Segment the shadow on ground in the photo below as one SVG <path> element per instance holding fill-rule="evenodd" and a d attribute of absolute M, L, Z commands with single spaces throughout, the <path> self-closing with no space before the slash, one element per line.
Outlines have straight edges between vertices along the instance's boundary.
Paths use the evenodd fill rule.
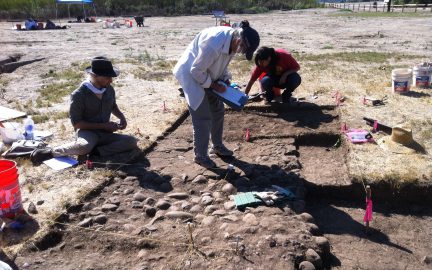
<path fill-rule="evenodd" d="M 402 94 L 405 96 L 411 97 L 418 98 L 430 97 L 431 95 L 429 93 L 417 92 L 413 91 L 409 91 L 409 92 Z"/>
<path fill-rule="evenodd" d="M 248 106 L 243 110 L 249 114 L 253 114 L 273 119 L 281 119 L 287 122 L 294 123 L 294 127 L 302 128 L 306 128 L 315 130 L 320 128 L 323 124 L 327 124 L 338 118 L 339 116 L 328 113 L 328 111 L 333 111 L 335 107 L 333 106 L 320 106 L 316 104 L 308 102 L 302 102 L 291 105 L 282 104 L 276 103 L 271 105 L 267 107 L 257 106 Z"/>
<path fill-rule="evenodd" d="M 39 223 L 29 215 L 25 212 L 18 215 L 12 220 L 4 218 L 2 219 L 6 224 L 6 228 L 1 232 L 0 236 L 0 240 L 1 246 L 10 246 L 19 244 L 24 242 L 28 239 L 32 237 L 40 228 Z"/>
<path fill-rule="evenodd" d="M 377 229 L 372 229 L 367 230 L 363 224 L 354 219 L 348 214 L 338 208 L 328 201 L 324 200 L 313 200 L 308 207 L 308 212 L 312 214 L 315 219 L 317 224 L 324 234 L 328 234 L 341 235 L 346 234 L 354 236 L 393 248 L 412 254 L 412 250 L 392 242 L 386 234 Z M 353 207 L 353 205 L 342 201 L 338 201 L 338 205 L 344 205 L 344 207 Z M 379 211 L 380 206 L 374 208 L 374 211 Z M 359 204 L 358 208 L 362 208 Z"/>

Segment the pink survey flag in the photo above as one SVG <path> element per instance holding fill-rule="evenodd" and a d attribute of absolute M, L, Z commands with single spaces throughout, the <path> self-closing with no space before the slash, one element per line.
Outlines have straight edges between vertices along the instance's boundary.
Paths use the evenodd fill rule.
<path fill-rule="evenodd" d="M 363 220 L 365 222 L 370 222 L 372 219 L 373 212 L 372 207 L 373 209 L 373 203 L 371 199 L 366 198 L 366 209 L 365 214 Z"/>

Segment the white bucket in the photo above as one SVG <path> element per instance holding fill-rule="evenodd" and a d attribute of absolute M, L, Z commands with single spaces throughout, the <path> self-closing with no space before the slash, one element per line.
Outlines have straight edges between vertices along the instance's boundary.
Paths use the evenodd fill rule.
<path fill-rule="evenodd" d="M 412 76 L 412 69 L 394 69 L 392 72 L 392 89 L 394 93 L 405 93 L 410 91 L 411 80 Z"/>
<path fill-rule="evenodd" d="M 430 66 L 422 64 L 414 66 L 413 71 L 413 84 L 411 85 L 421 88 L 429 88 L 430 84 L 431 84 L 432 68 L 431 66 Z"/>

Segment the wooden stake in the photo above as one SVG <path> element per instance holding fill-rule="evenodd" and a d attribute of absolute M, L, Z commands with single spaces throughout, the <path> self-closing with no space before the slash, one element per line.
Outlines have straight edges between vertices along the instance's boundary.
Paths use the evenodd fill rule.
<path fill-rule="evenodd" d="M 190 241 L 190 248 L 191 250 L 195 250 L 194 240 L 193 238 L 192 231 L 192 227 L 190 222 L 188 222 L 187 225 L 188 225 Z"/>

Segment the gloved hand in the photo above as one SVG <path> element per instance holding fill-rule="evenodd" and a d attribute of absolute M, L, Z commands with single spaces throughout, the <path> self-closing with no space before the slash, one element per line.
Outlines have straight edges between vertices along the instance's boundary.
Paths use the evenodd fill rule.
<path fill-rule="evenodd" d="M 276 192 L 254 192 L 254 196 L 259 199 L 260 199 L 268 206 L 274 205 L 274 200 L 277 200 L 279 197 L 274 193 Z"/>

